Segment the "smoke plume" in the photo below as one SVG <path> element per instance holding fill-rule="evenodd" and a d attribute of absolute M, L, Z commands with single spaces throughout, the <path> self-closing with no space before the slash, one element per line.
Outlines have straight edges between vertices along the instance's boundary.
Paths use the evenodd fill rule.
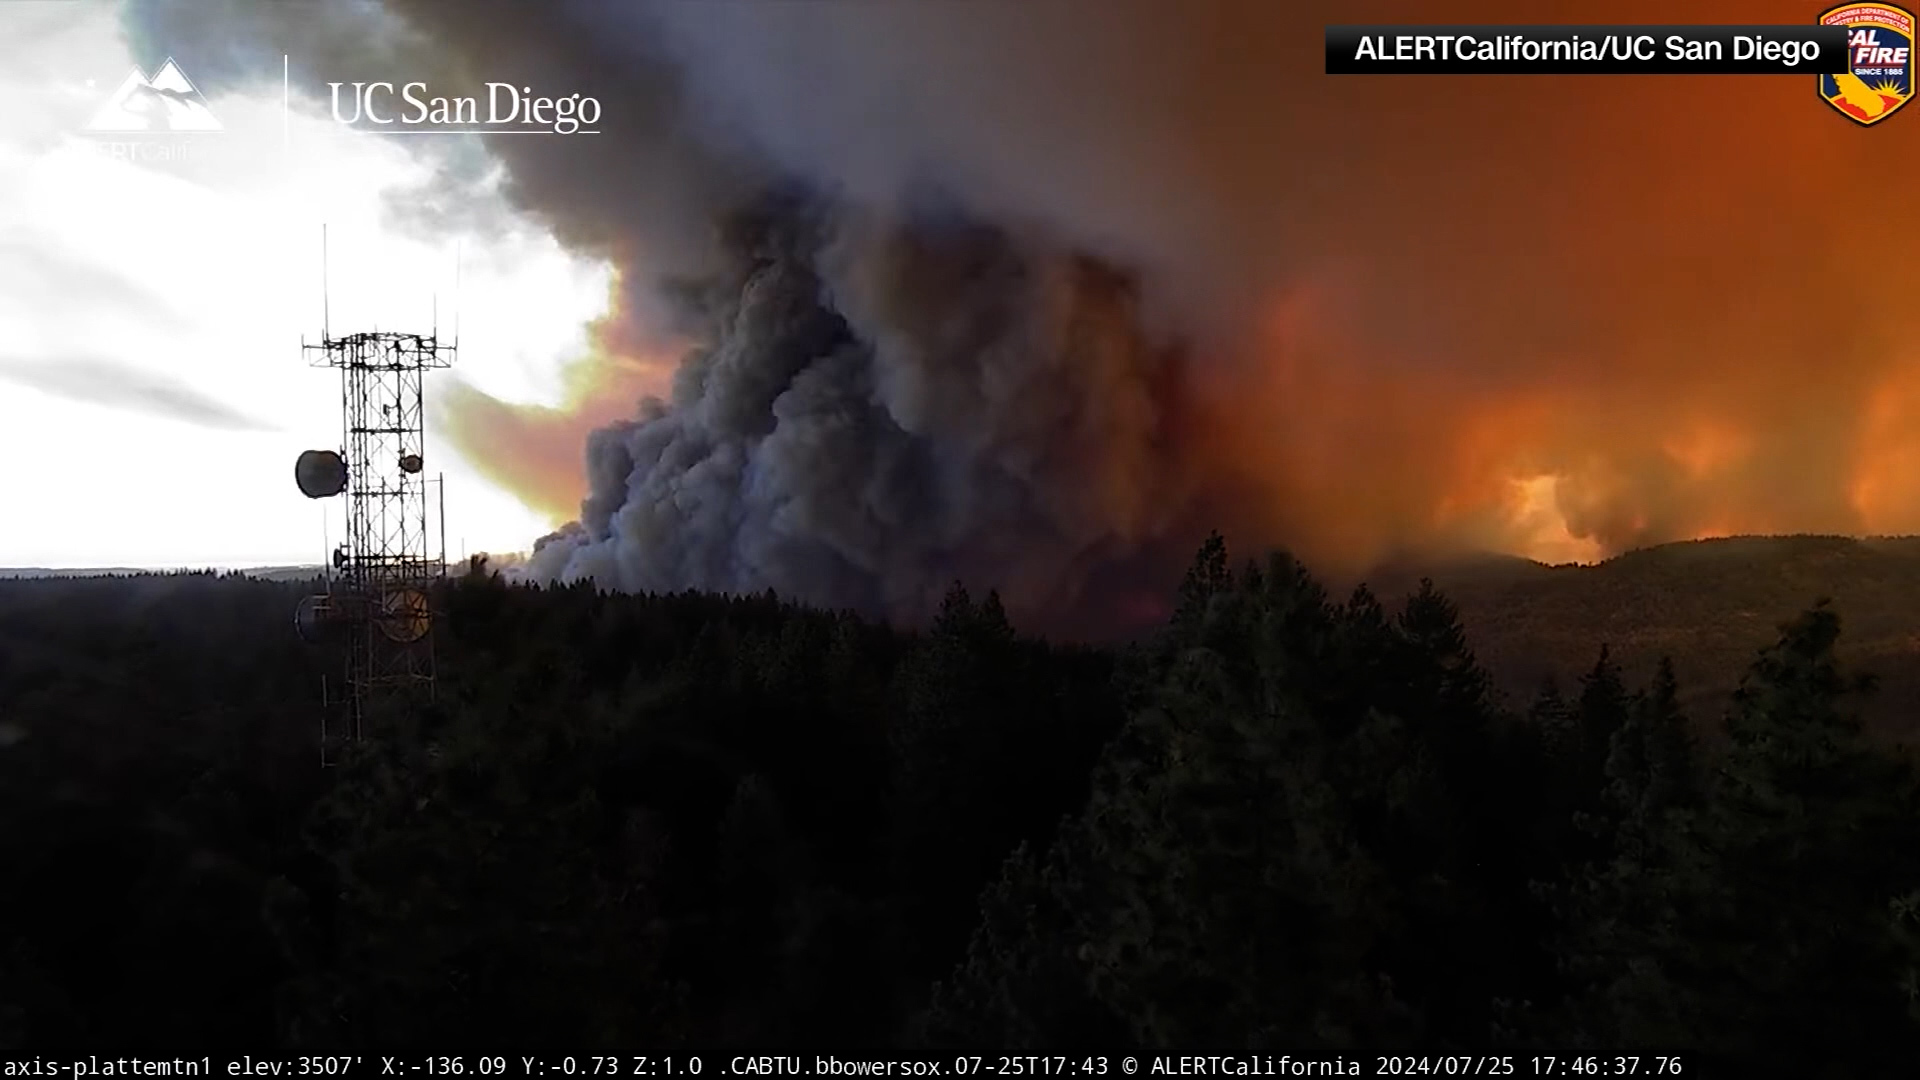
<path fill-rule="evenodd" d="M 617 390 L 536 422 L 478 398 L 461 405 L 469 430 L 510 427 L 516 435 L 470 452 L 547 493 L 556 467 L 520 468 L 609 409 L 626 415 L 587 440 L 580 521 L 542 544 L 536 570 L 626 588 L 764 588 L 906 614 L 953 575 L 1007 588 L 1011 600 L 1054 613 L 1088 606 L 1212 525 L 1354 569 L 1398 553 L 1493 547 L 1557 561 L 1684 537 L 1767 531 L 1888 532 L 1920 529 L 1920 364 L 1903 251 L 1917 211 L 1898 193 L 1920 161 L 1905 115 L 1863 131 L 1815 100 L 1811 76 L 1786 78 L 1333 78 L 1320 73 L 1326 22 L 1533 22 L 1535 5 L 1277 4 L 1254 0 L 975 3 L 516 4 L 391 0 L 385 14 L 411 27 L 420 65 L 600 97 L 603 137 L 491 140 L 513 200 L 579 251 L 611 260 L 622 283 L 582 382 Z M 1812 22 L 1799 3 L 1563 6 L 1564 22 Z M 217 33 L 267 42 L 297 20 L 342 21 L 334 6 L 253 5 Z M 321 80 L 366 62 L 320 56 L 301 34 L 286 49 Z M 604 377 L 665 352 L 685 357 L 670 380 Z"/>
<path fill-rule="evenodd" d="M 84 403 L 136 412 L 207 428 L 235 431 L 272 431 L 274 427 L 163 373 L 146 370 L 113 359 L 83 354 L 36 359 L 0 355 L 0 382 L 13 382 L 44 393 Z"/>
<path fill-rule="evenodd" d="M 940 225 L 890 212 L 818 211 L 806 197 L 786 197 L 744 214 L 726 231 L 735 269 L 714 285 L 711 330 L 676 372 L 670 401 L 648 401 L 638 418 L 595 433 L 587 445 L 591 488 L 579 526 L 543 545 L 529 565 L 535 576 L 583 577 L 630 590 L 767 588 L 885 612 L 922 612 L 954 576 L 998 582 L 1014 596 L 1076 598 L 1087 573 L 1103 561 L 1129 557 L 1166 531 L 1189 492 L 1178 445 L 1180 367 L 1175 349 L 1142 333 L 1134 283 L 1093 259 L 965 220 Z"/>

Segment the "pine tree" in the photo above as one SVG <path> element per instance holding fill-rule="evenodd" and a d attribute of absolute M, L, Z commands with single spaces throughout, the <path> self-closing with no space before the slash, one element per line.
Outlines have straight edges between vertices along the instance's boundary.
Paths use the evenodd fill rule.
<path fill-rule="evenodd" d="M 1621 820 L 1643 831 L 1656 825 L 1659 816 L 1672 809 L 1694 805 L 1698 797 L 1699 779 L 1696 743 L 1678 701 L 1678 684 L 1670 658 L 1662 657 L 1650 686 L 1633 701 L 1622 728 L 1611 738 L 1606 767 L 1608 809 Z"/>
<path fill-rule="evenodd" d="M 1205 541 L 1183 577 L 1169 628 L 1176 635 L 1187 632 L 1203 618 L 1206 607 L 1214 597 L 1230 590 L 1233 584 L 1225 538 L 1215 531 Z"/>
<path fill-rule="evenodd" d="M 1596 802 L 1605 781 L 1606 763 L 1615 734 L 1627 723 L 1629 700 L 1620 669 L 1607 646 L 1603 646 L 1594 667 L 1583 677 L 1577 712 L 1577 734 L 1573 751 L 1576 756 L 1574 763 L 1584 794 L 1590 789 Z"/>
<path fill-rule="evenodd" d="M 1616 736 L 1627 726 L 1632 705 L 1619 666 L 1613 661 L 1610 648 L 1603 646 L 1593 668 L 1582 677 L 1580 694 L 1572 709 L 1572 726 L 1560 750 L 1559 775 L 1572 829 L 1567 836 L 1569 847 L 1562 855 L 1571 866 L 1606 857 L 1618 824 L 1609 813 L 1607 767 Z"/>
<path fill-rule="evenodd" d="M 976 620 L 976 610 L 968 590 L 962 582 L 954 581 L 943 596 L 932 626 L 933 634 L 964 638 Z"/>
<path fill-rule="evenodd" d="M 1127 1035 L 1123 1021 L 1092 995 L 1078 946 L 1071 910 L 1087 902 L 1077 874 L 1084 861 L 1072 854 L 1081 832 L 1077 829 L 1062 837 L 1051 857 L 1042 861 L 1026 843 L 1017 848 L 980 899 L 981 919 L 958 970 L 933 989 L 930 1007 L 911 1036 L 920 1045 L 949 1048 L 1032 1050 L 1065 1045 L 1097 1045 L 1119 1041 Z"/>
<path fill-rule="evenodd" d="M 1421 695 L 1437 704 L 1447 721 L 1457 726 L 1448 737 L 1469 742 L 1484 731 L 1491 680 L 1472 650 L 1457 606 L 1439 591 L 1431 579 L 1423 579 L 1417 592 L 1409 598 L 1398 622 L 1413 661 L 1410 672 Z"/>
<path fill-rule="evenodd" d="M 1087 806 L 1031 869 L 1014 867 L 993 897 L 967 965 L 941 993 L 949 1028 L 966 1015 L 990 1038 L 1057 1044 L 1077 1033 L 1020 1025 L 1042 1015 L 1064 1024 L 1042 999 L 1087 1000 L 1122 1024 L 1129 1040 L 1146 1045 L 1339 1046 L 1418 1042 L 1429 1012 L 1450 1030 L 1482 1038 L 1492 1004 L 1487 988 L 1507 977 L 1510 961 L 1486 952 L 1502 916 L 1487 906 L 1450 814 L 1436 745 L 1486 727 L 1485 683 L 1449 605 L 1431 589 L 1411 618 L 1391 626 L 1366 592 L 1336 607 L 1298 563 L 1281 555 L 1229 577 L 1218 540 L 1204 547 L 1188 580 L 1182 618 L 1144 655 L 1127 723 L 1103 756 Z"/>
<path fill-rule="evenodd" d="M 1849 1074 L 1869 1073 L 1920 1050 L 1901 978 L 1906 957 L 1892 901 L 1914 884 L 1913 811 L 1903 767 L 1864 741 L 1853 704 L 1871 681 L 1848 674 L 1835 657 L 1840 620 L 1824 603 L 1783 627 L 1780 641 L 1757 658 L 1727 717 L 1729 746 L 1697 811 L 1687 809 L 1666 676 L 1657 681 L 1641 719 L 1668 714 L 1641 742 L 1657 752 L 1632 752 L 1624 739 L 1616 770 L 1620 789 L 1644 809 L 1673 798 L 1641 847 L 1627 850 L 1593 883 L 1588 957 L 1599 980 L 1587 1001 L 1584 1026 L 1589 1036 L 1618 1045 L 1697 1045 L 1721 1062 L 1814 1075 L 1843 1064 Z M 1654 760 L 1673 760 L 1660 782 Z"/>

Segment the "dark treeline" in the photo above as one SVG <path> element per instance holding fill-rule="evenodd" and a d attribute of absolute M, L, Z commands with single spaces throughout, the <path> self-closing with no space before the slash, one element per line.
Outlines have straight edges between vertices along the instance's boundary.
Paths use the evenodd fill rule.
<path fill-rule="evenodd" d="M 1602 646 L 1581 684 L 1511 711 L 1497 699 L 1451 603 L 1430 587 L 1389 605 L 1363 591 L 1338 600 L 1284 556 L 1234 570 L 1217 538 L 1194 561 L 1166 627 L 1124 650 L 1064 646 L 1020 634 L 994 597 L 953 589 L 930 629 L 913 634 L 767 597 L 605 596 L 587 587 L 524 589 L 478 567 L 445 590 L 437 700 L 373 716 L 374 737 L 333 770 L 317 767 L 319 657 L 291 634 L 292 585 L 215 575 L 0 582 L 0 1047 L 443 1046 L 901 1045 L 1002 1048 L 1121 1044 L 1298 1049 L 1690 1048 L 1773 1075 L 1904 1075 L 1920 1054 L 1920 806 L 1908 757 L 1865 738 L 1854 710 L 1871 687 L 1836 661 L 1839 616 L 1816 604 L 1759 655 L 1723 715 L 1686 717 L 1670 670 L 1630 687 Z"/>

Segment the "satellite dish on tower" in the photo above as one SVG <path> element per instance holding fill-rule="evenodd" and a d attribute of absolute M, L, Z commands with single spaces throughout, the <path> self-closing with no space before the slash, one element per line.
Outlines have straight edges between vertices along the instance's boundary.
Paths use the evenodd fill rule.
<path fill-rule="evenodd" d="M 406 643 L 418 641 L 425 637 L 431 626 L 431 611 L 427 595 L 419 589 L 405 588 L 388 592 L 381 601 L 379 624 L 381 632 L 392 641 Z"/>
<path fill-rule="evenodd" d="M 332 598 L 325 595 L 310 595 L 301 599 L 296 606 L 294 620 L 297 631 L 302 639 L 312 644 L 321 644 L 333 637 L 341 627 L 341 613 L 332 603 Z"/>
<path fill-rule="evenodd" d="M 348 474 L 346 463 L 337 452 L 324 450 L 309 450 L 300 454 L 296 462 L 295 479 L 301 492 L 313 500 L 337 495 L 346 489 Z"/>
<path fill-rule="evenodd" d="M 370 607 L 362 598 L 350 594 L 331 593 L 305 596 L 296 605 L 294 616 L 295 627 L 300 637 L 309 644 L 321 645 L 336 642 L 348 636 L 354 626 L 366 620 Z"/>
<path fill-rule="evenodd" d="M 423 460 L 420 454 L 409 453 L 401 456 L 399 460 L 399 465 L 402 471 L 409 474 L 417 474 L 421 472 L 423 467 Z"/>

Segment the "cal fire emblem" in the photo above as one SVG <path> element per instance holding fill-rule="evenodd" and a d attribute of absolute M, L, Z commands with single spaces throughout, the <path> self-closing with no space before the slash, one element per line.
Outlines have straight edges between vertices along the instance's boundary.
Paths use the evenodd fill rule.
<path fill-rule="evenodd" d="M 1913 93 L 1915 16 L 1905 9 L 1881 4 L 1847 4 L 1827 10 L 1819 19 L 1821 25 L 1847 27 L 1848 72 L 1819 76 L 1818 92 L 1822 100 L 1846 117 L 1861 125 L 1875 125 L 1891 117 L 1910 101 Z"/>

